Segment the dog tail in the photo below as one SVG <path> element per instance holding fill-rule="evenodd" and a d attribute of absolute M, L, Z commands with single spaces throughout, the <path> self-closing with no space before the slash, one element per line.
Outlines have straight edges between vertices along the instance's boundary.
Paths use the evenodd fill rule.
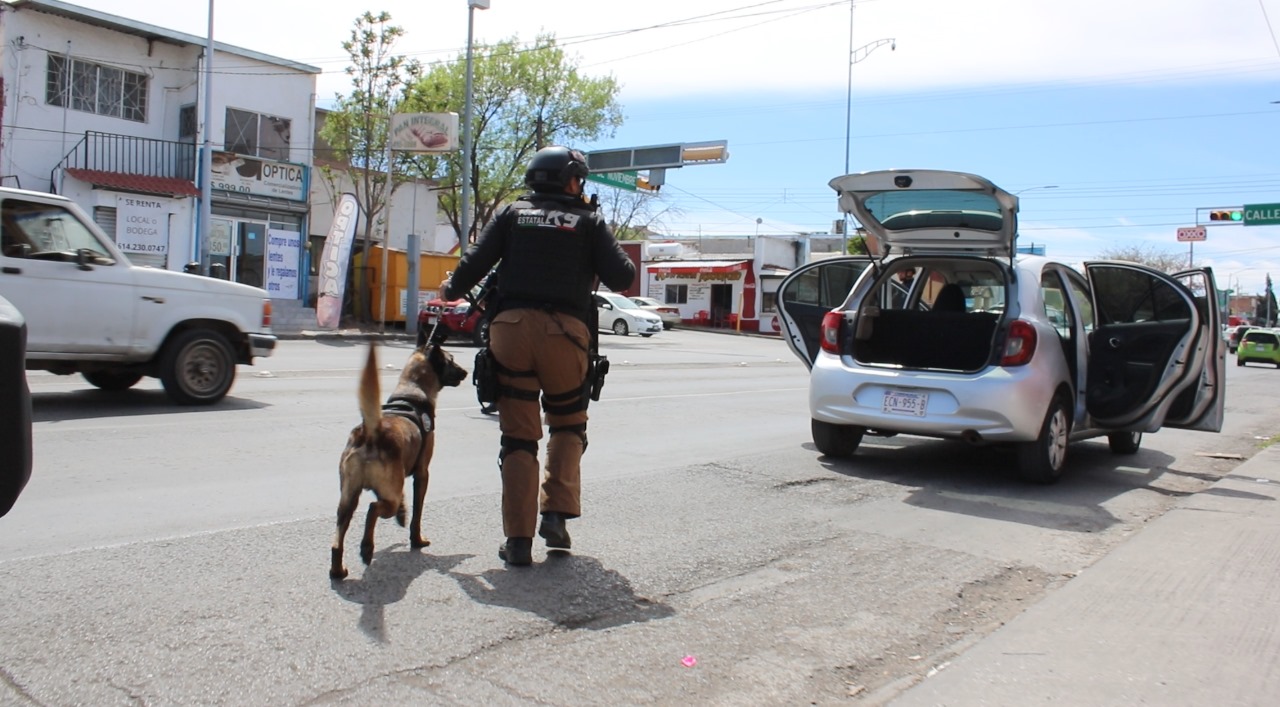
<path fill-rule="evenodd" d="M 358 393 L 359 406 L 365 433 L 371 439 L 376 437 L 381 415 L 378 365 L 375 341 L 371 341 L 367 361 L 360 378 Z"/>

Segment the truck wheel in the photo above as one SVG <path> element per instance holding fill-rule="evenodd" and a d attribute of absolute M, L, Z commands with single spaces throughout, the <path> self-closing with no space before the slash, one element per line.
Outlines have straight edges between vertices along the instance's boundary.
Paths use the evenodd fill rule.
<path fill-rule="evenodd" d="M 82 375 L 86 381 L 97 388 L 106 391 L 122 391 L 131 388 L 143 377 L 139 374 L 123 371 L 98 370 L 100 371 L 82 372 Z"/>
<path fill-rule="evenodd" d="M 852 456 L 859 446 L 865 432 L 864 428 L 856 426 L 827 423 L 814 419 L 811 423 L 811 434 L 814 444 L 821 453 L 827 456 L 841 458 Z"/>
<path fill-rule="evenodd" d="M 612 326 L 612 330 L 615 335 L 623 336 L 627 336 L 629 330 L 626 321 L 622 319 L 617 319 Z"/>
<path fill-rule="evenodd" d="M 1017 448 L 1020 475 L 1026 481 L 1042 484 L 1051 484 L 1058 480 L 1064 468 L 1071 427 L 1071 420 L 1066 406 L 1061 397 L 1055 397 L 1050 404 L 1038 437 L 1035 441 L 1020 443 Z"/>
<path fill-rule="evenodd" d="M 235 375 L 235 361 L 230 347 L 223 336 L 215 331 L 204 329 L 194 329 L 180 333 L 166 344 L 161 360 L 160 377 L 163 387 L 170 398 L 179 404 L 188 405 L 208 405 L 221 400 L 231 389 Z"/>
<path fill-rule="evenodd" d="M 1107 435 L 1110 448 L 1113 454 L 1128 455 L 1138 453 L 1142 438 L 1142 432 L 1114 432 Z"/>

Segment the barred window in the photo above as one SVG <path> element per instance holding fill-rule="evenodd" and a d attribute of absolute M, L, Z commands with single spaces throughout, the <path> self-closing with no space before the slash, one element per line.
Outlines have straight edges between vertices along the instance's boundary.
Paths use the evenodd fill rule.
<path fill-rule="evenodd" d="M 144 74 L 49 53 L 47 63 L 46 100 L 48 104 L 96 114 L 122 118 L 145 123 L 148 77 Z"/>
<path fill-rule="evenodd" d="M 270 116 L 227 107 L 225 126 L 225 149 L 229 152 L 278 160 L 288 160 L 291 124 L 289 119 Z"/>

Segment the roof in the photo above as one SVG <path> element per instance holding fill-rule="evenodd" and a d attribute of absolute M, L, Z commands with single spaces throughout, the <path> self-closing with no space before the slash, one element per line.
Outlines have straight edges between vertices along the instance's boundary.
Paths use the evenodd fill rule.
<path fill-rule="evenodd" d="M 143 38 L 150 41 L 163 41 L 179 46 L 195 45 L 202 47 L 207 44 L 207 37 L 184 33 L 56 0 L 4 0 L 7 4 L 18 10 L 29 9 L 81 22 L 106 29 Z M 215 50 L 293 69 L 303 73 L 320 74 L 323 70 L 317 67 L 222 43 L 214 40 Z"/>
<path fill-rule="evenodd" d="M 98 186 L 150 194 L 180 196 L 200 196 L 200 191 L 192 181 L 176 178 L 139 175 L 77 168 L 66 168 L 66 174 L 74 178 Z"/>
<path fill-rule="evenodd" d="M 745 270 L 750 260 L 697 260 L 693 261 L 658 261 L 645 265 L 650 271 L 665 272 L 673 274 L 691 274 L 729 272 Z"/>

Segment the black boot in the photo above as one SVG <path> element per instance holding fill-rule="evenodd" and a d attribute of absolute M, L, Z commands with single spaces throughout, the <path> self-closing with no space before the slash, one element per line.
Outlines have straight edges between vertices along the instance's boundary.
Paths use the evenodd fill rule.
<path fill-rule="evenodd" d="M 565 524 L 566 518 L 564 514 L 557 512 L 545 512 L 541 514 L 542 519 L 539 531 L 540 537 L 544 538 L 548 547 L 560 549 L 569 549 L 571 545 L 571 540 Z"/>
<path fill-rule="evenodd" d="M 500 559 L 504 560 L 507 564 L 523 566 L 531 564 L 532 560 L 531 556 L 532 538 L 510 537 L 500 547 L 498 553 Z"/>

